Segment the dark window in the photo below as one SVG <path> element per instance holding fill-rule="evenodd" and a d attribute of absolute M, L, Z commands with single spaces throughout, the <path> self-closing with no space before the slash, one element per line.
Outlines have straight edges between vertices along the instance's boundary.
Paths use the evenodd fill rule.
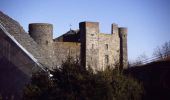
<path fill-rule="evenodd" d="M 109 56 L 107 55 L 105 55 L 105 64 L 108 64 L 109 62 Z"/>
<path fill-rule="evenodd" d="M 105 49 L 108 50 L 108 44 L 105 44 Z"/>
<path fill-rule="evenodd" d="M 46 44 L 48 44 L 48 41 L 46 41 Z"/>

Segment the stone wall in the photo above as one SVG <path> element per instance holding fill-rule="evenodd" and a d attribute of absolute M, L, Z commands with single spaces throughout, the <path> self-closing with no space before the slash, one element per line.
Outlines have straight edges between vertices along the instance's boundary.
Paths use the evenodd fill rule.
<path fill-rule="evenodd" d="M 105 33 L 100 33 L 99 30 L 99 23 L 97 22 L 83 22 L 79 24 L 80 31 L 81 49 L 81 59 L 82 65 L 86 67 L 90 66 L 91 67 L 95 70 L 103 70 L 106 66 L 111 65 L 109 66 L 115 67 L 114 65 L 118 64 L 123 63 L 122 66 L 127 66 L 127 33 L 126 29 L 120 28 L 120 31 L 117 24 L 112 24 L 111 30 L 111 34 Z M 123 35 L 119 34 L 122 33 Z M 121 53 L 123 54 L 120 54 Z M 120 59 L 121 58 L 123 59 Z"/>
<path fill-rule="evenodd" d="M 99 63 L 98 61 L 100 69 L 102 69 L 102 70 L 107 66 L 109 65 L 113 67 L 114 63 L 115 63 L 115 59 L 119 59 L 117 58 L 116 57 L 116 53 L 113 51 L 115 51 L 114 48 L 115 50 L 114 42 L 112 34 L 109 34 L 99 33 L 99 42 L 98 40 L 99 44 Z"/>
<path fill-rule="evenodd" d="M 54 42 L 54 51 L 56 59 L 56 66 L 60 66 L 64 60 L 65 61 L 68 57 L 72 57 L 76 60 L 79 60 L 80 58 L 80 43 L 74 42 Z"/>

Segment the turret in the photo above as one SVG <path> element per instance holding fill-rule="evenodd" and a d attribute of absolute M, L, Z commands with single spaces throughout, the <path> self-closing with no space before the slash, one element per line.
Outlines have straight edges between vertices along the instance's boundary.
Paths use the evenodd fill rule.
<path fill-rule="evenodd" d="M 52 43 L 52 36 L 53 28 L 52 24 L 42 23 L 32 23 L 30 24 L 29 25 L 29 32 L 30 36 L 34 39 L 34 41 L 38 43 L 39 45 L 44 46 L 48 45 Z"/>
<path fill-rule="evenodd" d="M 44 23 L 33 23 L 29 24 L 29 34 L 39 46 L 43 49 L 45 53 L 44 52 L 46 59 L 52 59 L 53 61 L 54 57 L 53 59 L 54 55 L 53 42 L 53 35 L 52 37 L 53 33 L 53 26 L 52 24 Z M 52 61 L 51 62 L 52 64 Z"/>
<path fill-rule="evenodd" d="M 127 28 L 123 27 L 122 27 L 120 28 L 119 28 L 120 42 L 120 64 L 122 68 L 123 66 L 123 69 L 126 69 L 128 66 L 128 60 L 127 56 L 128 58 L 127 51 Z"/>

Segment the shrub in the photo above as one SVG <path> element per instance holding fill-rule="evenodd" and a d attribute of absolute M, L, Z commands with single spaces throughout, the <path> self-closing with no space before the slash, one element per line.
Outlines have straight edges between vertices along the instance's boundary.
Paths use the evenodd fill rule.
<path fill-rule="evenodd" d="M 53 74 L 53 77 L 49 77 L 48 74 L 44 73 L 45 72 L 40 72 L 33 74 L 32 78 L 31 83 L 26 86 L 24 90 L 24 94 L 23 99 L 26 100 L 138 100 L 141 98 L 142 94 L 142 87 L 137 81 L 130 77 L 125 76 L 121 73 L 120 72 L 109 67 L 107 68 L 103 71 L 98 71 L 94 73 L 91 69 L 87 70 L 81 66 L 80 66 L 78 62 L 73 60 L 69 57 L 62 65 L 60 68 L 55 69 L 50 73 Z"/>

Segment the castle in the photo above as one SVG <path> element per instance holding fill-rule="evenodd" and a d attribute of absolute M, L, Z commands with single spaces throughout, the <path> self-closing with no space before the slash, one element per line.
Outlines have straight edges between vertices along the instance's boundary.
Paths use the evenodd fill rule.
<path fill-rule="evenodd" d="M 22 26 L 16 21 L 11 18 L 0 11 L 0 71 L 0 93 L 3 97 L 7 95 L 15 95 L 15 99 L 17 100 L 21 99 L 22 94 L 22 90 L 26 83 L 29 83 L 32 73 L 42 70 L 47 71 L 48 69 L 52 69 L 56 67 L 61 67 L 62 61 L 66 60 L 69 55 L 75 59 L 79 59 L 81 64 L 85 68 L 91 67 L 94 70 L 102 70 L 109 65 L 113 67 L 116 63 L 120 63 L 122 69 L 127 67 L 127 28 L 121 28 L 116 24 L 112 24 L 111 29 L 111 33 L 109 34 L 104 33 L 100 33 L 99 28 L 99 22 L 83 22 L 79 23 L 79 30 L 70 30 L 66 33 L 62 35 L 57 38 L 53 39 L 53 25 L 46 23 L 35 23 L 29 24 L 29 33 L 25 32 Z"/>
<path fill-rule="evenodd" d="M 39 45 L 45 50 L 47 55 L 45 55 L 51 59 L 51 66 L 60 66 L 62 62 L 62 60 L 64 60 L 69 56 L 70 56 L 76 59 L 80 59 L 82 65 L 87 68 L 88 66 L 92 67 L 92 69 L 97 70 L 102 70 L 107 66 L 109 65 L 114 67 L 115 63 L 119 63 L 126 68 L 127 66 L 127 28 L 119 28 L 117 24 L 112 24 L 111 30 L 111 34 L 104 33 L 100 33 L 99 28 L 99 23 L 97 22 L 83 22 L 79 23 L 79 29 L 77 30 L 71 30 L 59 37 L 53 40 L 52 34 L 53 30 L 53 26 L 51 24 L 43 23 L 35 23 L 29 24 L 29 34 L 34 40 Z"/>
<path fill-rule="evenodd" d="M 1 14 L 1 23 L 3 27 L 7 30 L 9 34 L 13 36 L 16 40 L 27 52 L 37 60 L 41 65 L 51 69 L 55 68 L 56 66 L 60 66 L 65 59 L 69 56 L 70 56 L 76 59 L 80 59 L 82 65 L 87 68 L 88 66 L 92 67 L 92 69 L 97 70 L 101 70 L 105 68 L 105 67 L 109 65 L 114 67 L 115 63 L 120 63 L 122 67 L 126 68 L 127 66 L 127 28 L 120 27 L 119 28 L 117 24 L 112 24 L 111 29 L 111 34 L 105 33 L 100 33 L 99 28 L 99 23 L 97 22 L 83 22 L 79 23 L 79 29 L 77 30 L 71 30 L 61 36 L 57 38 L 53 39 L 53 26 L 52 24 L 44 23 L 35 23 L 29 24 L 29 31 L 27 34 L 20 25 L 16 22 L 7 16 L 2 13 Z"/>

